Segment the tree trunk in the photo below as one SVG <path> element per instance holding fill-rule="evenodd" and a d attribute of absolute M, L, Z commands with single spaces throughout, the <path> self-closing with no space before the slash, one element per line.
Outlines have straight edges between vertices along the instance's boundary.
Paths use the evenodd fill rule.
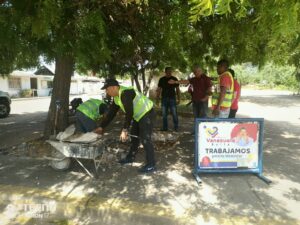
<path fill-rule="evenodd" d="M 138 71 L 134 71 L 136 72 L 133 72 L 133 78 L 134 80 L 138 91 L 141 92 L 141 88 L 138 78 Z"/>
<path fill-rule="evenodd" d="M 144 89 L 144 90 L 143 94 L 146 95 L 147 95 L 150 88 L 150 85 L 153 78 L 153 71 L 151 70 L 149 74 L 149 75 L 146 86 Z"/>
<path fill-rule="evenodd" d="M 145 91 L 146 85 L 145 71 L 145 68 L 142 68 L 141 71 L 142 76 L 143 88 L 143 93 Z"/>
<path fill-rule="evenodd" d="M 68 125 L 69 101 L 70 86 L 71 82 L 71 77 L 74 72 L 74 61 L 72 57 L 68 56 L 61 56 L 56 58 L 55 73 L 53 84 L 53 91 L 47 119 L 44 131 L 44 137 L 47 138 L 52 134 L 54 134 L 54 130 L 57 133 L 64 130 Z M 57 112 L 57 106 L 58 100 L 60 106 Z M 57 120 L 55 119 L 57 114 Z"/>

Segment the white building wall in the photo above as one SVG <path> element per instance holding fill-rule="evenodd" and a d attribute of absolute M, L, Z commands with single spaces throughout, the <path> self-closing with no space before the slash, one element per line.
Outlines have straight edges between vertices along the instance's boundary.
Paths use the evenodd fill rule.
<path fill-rule="evenodd" d="M 49 96 L 49 93 L 51 89 L 47 89 L 49 88 L 45 89 L 38 89 L 37 91 L 38 97 Z"/>
<path fill-rule="evenodd" d="M 8 92 L 11 97 L 18 97 L 19 95 L 20 90 L 14 89 L 9 89 Z"/>
<path fill-rule="evenodd" d="M 79 91 L 79 86 L 78 82 L 80 81 L 77 80 L 71 80 L 70 90 L 70 94 L 74 94 L 73 95 L 77 94 L 81 94 L 80 89 Z"/>
<path fill-rule="evenodd" d="M 21 88 L 20 89 L 16 89 L 10 88 L 8 87 L 8 92 L 10 96 L 14 97 L 18 97 L 20 95 L 20 91 L 26 89 L 30 89 L 30 78 L 28 77 L 12 76 L 10 77 L 15 77 L 20 79 L 21 84 Z M 10 78 L 6 78 L 7 84 L 8 85 L 8 79 Z"/>
<path fill-rule="evenodd" d="M 10 96 L 17 96 L 19 93 L 20 89 L 13 89 L 9 88 L 9 86 L 8 77 L 0 77 L 0 90 L 3 91 L 8 92 Z"/>
<path fill-rule="evenodd" d="M 45 86 L 42 82 L 49 81 L 53 81 L 54 76 L 43 76 L 41 75 L 37 76 L 33 74 L 27 74 L 17 71 L 11 74 L 12 77 L 20 78 L 21 82 L 21 89 L 10 89 L 8 83 L 8 78 L 6 77 L 4 78 L 0 77 L 0 90 L 8 92 L 12 96 L 19 96 L 20 91 L 26 89 L 31 89 L 30 78 L 37 78 L 37 96 L 48 96 L 52 89 Z M 87 94 L 94 94 L 98 95 L 106 91 L 100 90 L 103 85 L 104 79 L 92 78 L 83 76 L 72 77 L 70 89 L 70 95 Z M 83 82 L 83 80 L 91 80 L 94 82 Z"/>
<path fill-rule="evenodd" d="M 42 89 L 41 83 L 43 79 L 39 77 L 37 77 L 37 89 Z"/>
<path fill-rule="evenodd" d="M 21 87 L 22 91 L 24 89 L 31 89 L 30 81 L 30 77 L 20 77 L 21 79 Z"/>
<path fill-rule="evenodd" d="M 99 94 L 101 92 L 101 88 L 103 85 L 103 83 L 99 81 L 95 81 L 91 82 L 82 82 L 83 90 L 84 88 L 84 93 L 89 94 Z"/>
<path fill-rule="evenodd" d="M 52 88 L 49 88 L 42 85 L 42 82 L 53 81 L 53 78 L 45 77 L 38 77 L 37 80 L 37 93 L 38 97 L 49 96 L 49 92 L 50 92 Z"/>
<path fill-rule="evenodd" d="M 8 81 L 8 77 L 2 78 L 1 76 L 0 79 L 0 90 L 3 91 L 8 92 L 10 96 L 15 96 L 15 97 L 19 96 L 20 91 L 23 90 L 27 89 L 31 89 L 30 77 L 24 77 L 16 75 L 11 76 L 13 77 L 20 78 L 21 84 L 21 89 L 13 89 L 9 88 Z M 37 79 L 37 88 L 38 86 L 37 92 L 38 96 L 48 96 L 52 88 L 44 87 L 42 87 L 42 81 L 52 81 L 53 79 L 52 77 L 48 77 L 44 76 L 46 77 L 33 77 Z"/>
<path fill-rule="evenodd" d="M 3 91 L 8 92 L 8 82 L 7 78 L 0 77 L 0 90 Z"/>
<path fill-rule="evenodd" d="M 100 80 L 96 80 L 94 79 L 91 81 L 86 81 L 90 79 L 86 78 L 76 77 L 72 79 L 72 80 L 70 88 L 70 93 L 71 95 L 84 94 L 97 94 L 102 93 L 101 88 L 103 85 L 103 81 L 99 79 Z"/>

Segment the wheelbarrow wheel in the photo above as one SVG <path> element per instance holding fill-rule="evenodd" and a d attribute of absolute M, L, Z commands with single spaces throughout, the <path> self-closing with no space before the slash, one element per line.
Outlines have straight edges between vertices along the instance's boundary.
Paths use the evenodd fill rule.
<path fill-rule="evenodd" d="M 62 153 L 56 150 L 53 150 L 52 153 L 52 157 L 57 159 L 55 159 L 51 160 L 50 164 L 53 169 L 59 171 L 63 171 L 68 170 L 71 166 L 71 159 L 69 157 L 65 157 Z"/>

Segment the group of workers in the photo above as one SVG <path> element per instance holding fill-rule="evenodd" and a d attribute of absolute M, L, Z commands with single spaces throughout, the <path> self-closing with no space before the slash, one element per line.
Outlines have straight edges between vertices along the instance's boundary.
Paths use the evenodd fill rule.
<path fill-rule="evenodd" d="M 146 162 L 138 171 L 142 173 L 148 173 L 156 170 L 155 164 L 154 149 L 151 137 L 152 135 L 155 114 L 153 109 L 154 105 L 150 99 L 132 87 L 126 87 L 119 85 L 118 81 L 114 79 L 107 79 L 102 89 L 106 91 L 106 95 L 114 99 L 109 106 L 106 102 L 96 99 L 91 99 L 83 103 L 77 108 L 76 115 L 77 120 L 76 125 L 77 130 L 84 132 L 94 132 L 99 134 L 103 134 L 104 130 L 113 119 L 120 108 L 125 114 L 125 118 L 120 136 L 121 141 L 127 141 L 129 136 L 131 140 L 131 146 L 129 151 L 125 158 L 121 159 L 118 163 L 125 164 L 134 162 L 140 143 L 144 146 Z M 238 101 L 240 94 L 240 90 L 238 82 L 234 78 L 234 71 L 229 69 L 229 64 L 227 60 L 220 60 L 217 64 L 217 72 L 219 76 L 218 83 L 213 92 L 212 89 L 212 83 L 210 78 L 204 74 L 202 69 L 197 64 L 193 68 L 194 77 L 187 80 L 179 80 L 172 75 L 172 67 L 165 67 L 165 75 L 159 80 L 157 92 L 157 99 L 161 98 L 161 102 L 163 121 L 162 131 L 168 131 L 168 111 L 170 110 L 173 118 L 174 126 L 174 130 L 178 132 L 178 121 L 176 105 L 180 103 L 180 97 L 179 84 L 189 84 L 189 90 L 192 99 L 194 116 L 196 118 L 203 118 L 207 117 L 208 111 L 208 99 L 212 95 L 212 115 L 216 118 L 234 118 L 238 108 Z M 100 125 L 96 122 L 102 117 Z"/>
<path fill-rule="evenodd" d="M 188 91 L 190 92 L 192 99 L 194 118 L 207 118 L 208 114 L 208 101 L 210 96 L 212 96 L 212 116 L 215 118 L 235 118 L 238 107 L 238 103 L 240 96 L 240 86 L 238 82 L 235 78 L 235 72 L 229 68 L 229 64 L 227 60 L 220 60 L 217 64 L 218 81 L 213 92 L 212 89 L 213 85 L 211 80 L 203 71 L 197 64 L 193 68 L 193 73 L 194 77 L 186 80 L 178 80 L 171 77 L 168 83 L 172 85 L 189 84 L 189 88 Z M 166 77 L 169 77 L 168 73 L 166 73 Z M 174 121 L 178 121 L 175 118 Z"/>

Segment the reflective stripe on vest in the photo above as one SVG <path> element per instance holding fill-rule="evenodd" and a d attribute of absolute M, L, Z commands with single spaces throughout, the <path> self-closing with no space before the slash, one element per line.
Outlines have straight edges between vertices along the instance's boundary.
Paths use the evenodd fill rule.
<path fill-rule="evenodd" d="M 103 101 L 96 99 L 90 99 L 82 104 L 76 109 L 81 112 L 91 119 L 94 120 L 96 120 L 100 118 L 99 108 Z"/>
<path fill-rule="evenodd" d="M 138 122 L 145 114 L 151 110 L 153 106 L 153 102 L 145 96 L 139 92 L 137 91 L 132 87 L 126 87 L 120 86 L 119 92 L 119 96 L 114 97 L 114 100 L 115 104 L 119 106 L 122 110 L 122 111 L 126 113 L 125 110 L 124 106 L 121 101 L 121 96 L 124 90 L 134 90 L 136 95 L 134 99 L 133 100 L 133 119 Z"/>
<path fill-rule="evenodd" d="M 223 101 L 220 106 L 222 107 L 226 107 L 227 108 L 231 107 L 232 102 L 233 98 L 234 81 L 232 76 L 230 72 L 227 71 L 220 75 L 219 80 L 218 86 L 219 84 L 220 86 L 220 77 L 226 74 L 227 73 L 229 75 L 232 82 L 230 89 L 231 90 L 226 90 L 226 93 L 224 97 Z M 218 104 L 218 101 L 220 93 L 218 90 L 218 92 L 214 92 L 212 96 L 212 105 L 214 106 Z"/>

